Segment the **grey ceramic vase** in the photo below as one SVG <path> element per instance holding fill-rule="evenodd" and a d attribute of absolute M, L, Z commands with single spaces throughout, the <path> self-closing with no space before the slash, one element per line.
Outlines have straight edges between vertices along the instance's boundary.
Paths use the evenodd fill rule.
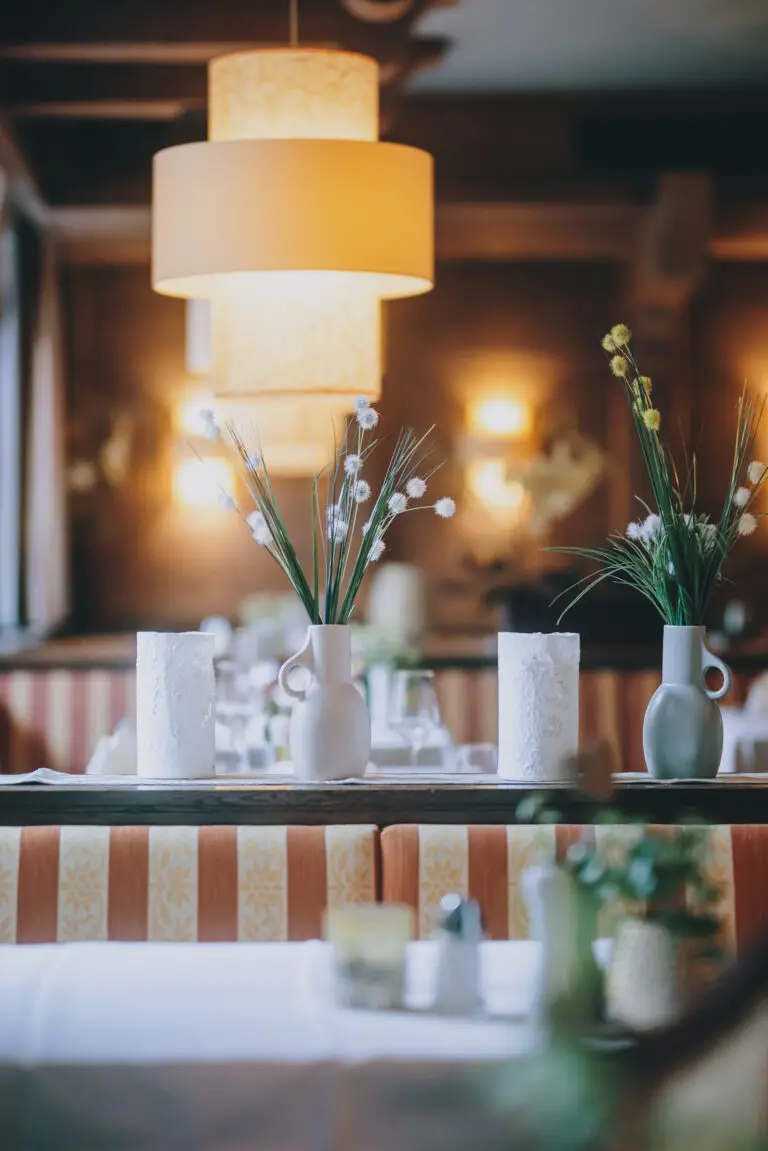
<path fill-rule="evenodd" d="M 726 695 L 731 685 L 731 673 L 726 664 L 706 648 L 704 626 L 668 626 L 664 628 L 662 682 L 649 702 L 644 721 L 643 732 L 644 755 L 649 773 L 658 780 L 715 778 L 719 768 L 723 744 L 723 724 L 717 701 Z M 705 685 L 704 672 L 711 668 L 719 669 L 723 677 L 722 686 L 716 691 L 710 691 Z"/>

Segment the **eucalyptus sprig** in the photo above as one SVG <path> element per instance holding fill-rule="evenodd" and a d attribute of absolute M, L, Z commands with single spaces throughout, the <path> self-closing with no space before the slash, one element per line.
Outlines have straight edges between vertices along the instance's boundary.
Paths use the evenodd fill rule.
<path fill-rule="evenodd" d="M 603 546 L 594 548 L 560 547 L 551 550 L 593 561 L 598 569 L 561 594 L 572 595 L 560 618 L 577 602 L 605 579 L 634 588 L 651 602 L 668 625 L 699 625 L 704 622 L 706 611 L 729 554 L 740 537 L 752 534 L 762 516 L 752 510 L 768 469 L 753 457 L 766 402 L 765 397 L 753 397 L 745 387 L 738 400 L 736 433 L 730 476 L 722 509 L 715 519 L 697 509 L 697 460 L 694 452 L 681 475 L 661 434 L 661 414 L 652 401 L 652 381 L 640 372 L 627 326 L 619 323 L 604 338 L 601 344 L 608 355 L 611 373 L 621 381 L 650 481 L 655 509 L 640 501 L 647 515 L 642 521 L 629 524 L 625 534 L 613 533 Z"/>
<path fill-rule="evenodd" d="M 386 548 L 386 535 L 394 520 L 406 512 L 431 509 L 439 518 L 450 518 L 455 512 L 455 502 L 446 496 L 433 503 L 422 503 L 429 482 L 441 465 L 429 463 L 433 452 L 430 442 L 433 427 L 420 437 L 410 428 L 402 430 L 398 436 L 379 492 L 374 499 L 369 516 L 362 524 L 363 508 L 373 496 L 371 485 L 364 477 L 365 464 L 382 441 L 366 437 L 379 425 L 379 413 L 362 397 L 355 401 L 356 415 L 346 425 L 341 443 L 335 446 L 331 464 L 313 477 L 310 496 L 312 551 L 312 572 L 308 579 L 290 537 L 272 484 L 265 452 L 257 434 L 257 451 L 249 448 L 235 424 L 226 425 L 243 480 L 257 508 L 243 517 L 252 535 L 282 569 L 303 605 L 311 624 L 348 624 L 368 566 L 381 558 Z M 221 439 L 221 432 L 212 411 L 203 413 L 208 439 Z M 237 503 L 229 493 L 222 493 L 221 506 L 237 511 Z"/>

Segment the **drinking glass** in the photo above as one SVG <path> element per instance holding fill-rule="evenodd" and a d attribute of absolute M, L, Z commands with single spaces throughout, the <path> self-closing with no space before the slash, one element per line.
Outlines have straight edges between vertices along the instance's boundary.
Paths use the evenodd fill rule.
<path fill-rule="evenodd" d="M 478 774 L 491 775 L 497 773 L 498 761 L 498 747 L 492 743 L 470 743 L 459 746 L 456 750 L 453 770 L 458 774 Z"/>
<path fill-rule="evenodd" d="M 434 672 L 423 670 L 395 671 L 392 679 L 388 711 L 388 721 L 390 728 L 399 734 L 410 747 L 412 767 L 417 767 L 419 754 L 429 738 L 440 724 L 440 715 L 436 692 Z"/>
<path fill-rule="evenodd" d="M 234 763 L 234 771 L 239 774 L 247 773 L 250 769 L 248 750 L 247 731 L 248 724 L 255 711 L 253 696 L 247 675 L 241 671 L 233 661 L 221 661 L 217 670 L 217 685 L 216 718 L 229 730 Z"/>

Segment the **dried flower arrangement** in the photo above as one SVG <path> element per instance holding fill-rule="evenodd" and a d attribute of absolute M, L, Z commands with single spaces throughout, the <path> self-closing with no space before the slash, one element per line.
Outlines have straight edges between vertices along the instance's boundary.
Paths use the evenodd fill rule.
<path fill-rule="evenodd" d="M 652 381 L 641 373 L 631 343 L 631 332 L 625 324 L 616 324 L 603 339 L 602 346 L 609 357 L 610 370 L 622 383 L 650 481 L 656 509 L 642 502 L 647 514 L 643 521 L 630 523 L 625 534 L 614 533 L 603 547 L 550 549 L 595 561 L 600 568 L 563 594 L 574 593 L 565 611 L 605 579 L 635 588 L 656 607 L 667 625 L 702 625 L 716 584 L 732 549 L 740 537 L 753 534 L 762 515 L 754 512 L 755 500 L 768 472 L 766 465 L 752 458 L 766 403 L 765 398 L 754 398 L 745 388 L 739 399 L 731 473 L 721 514 L 715 519 L 697 509 L 697 461 L 694 453 L 681 476 L 661 435 L 661 414 L 652 401 Z"/>
<path fill-rule="evenodd" d="M 379 424 L 379 414 L 364 397 L 355 401 L 356 410 L 330 465 L 312 479 L 311 494 L 312 536 L 312 580 L 307 577 L 286 528 L 270 477 L 266 456 L 259 441 L 255 452 L 248 447 L 233 423 L 226 424 L 242 478 L 256 506 L 244 519 L 255 541 L 263 547 L 283 571 L 306 610 L 310 624 L 349 624 L 366 569 L 385 554 L 387 532 L 399 515 L 418 510 L 431 510 L 441 519 L 451 518 L 457 508 L 452 498 L 443 497 L 432 503 L 418 503 L 426 496 L 430 479 L 441 466 L 428 464 L 432 449 L 429 445 L 432 429 L 420 437 L 411 429 L 403 429 L 396 440 L 381 488 L 376 496 L 363 474 L 365 465 L 381 441 L 366 438 Z M 223 436 L 212 410 L 203 414 L 206 437 L 215 441 Z M 221 492 L 220 504 L 229 511 L 238 509 L 230 493 Z M 373 499 L 369 516 L 364 520 L 363 507 Z M 321 489 L 324 496 L 324 511 L 321 507 Z"/>

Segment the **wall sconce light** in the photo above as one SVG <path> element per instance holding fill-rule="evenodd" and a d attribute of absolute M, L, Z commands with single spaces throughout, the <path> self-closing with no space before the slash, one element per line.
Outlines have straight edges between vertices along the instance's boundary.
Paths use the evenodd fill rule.
<path fill-rule="evenodd" d="M 468 410 L 469 431 L 471 435 L 485 438 L 502 439 L 520 439 L 531 435 L 533 421 L 531 407 L 522 400 L 513 397 L 489 395 L 478 399 L 471 403 Z"/>
<path fill-rule="evenodd" d="M 474 499 L 490 512 L 503 514 L 504 518 L 513 517 L 522 511 L 526 500 L 526 492 L 523 484 L 516 480 L 508 478 L 508 465 L 504 459 L 497 458 L 473 461 L 467 468 L 467 484 Z"/>
<path fill-rule="evenodd" d="M 202 411 L 214 409 L 213 396 L 203 393 L 183 397 L 176 408 L 174 414 L 174 422 L 179 432 L 187 436 L 201 437 L 204 433 L 205 425 L 202 415 Z"/>
<path fill-rule="evenodd" d="M 219 507 L 219 498 L 223 492 L 229 494 L 234 491 L 235 477 L 233 469 L 228 461 L 220 458 L 203 459 L 182 459 L 174 465 L 173 478 L 173 492 L 176 500 L 187 507 L 199 509 L 213 509 Z"/>

